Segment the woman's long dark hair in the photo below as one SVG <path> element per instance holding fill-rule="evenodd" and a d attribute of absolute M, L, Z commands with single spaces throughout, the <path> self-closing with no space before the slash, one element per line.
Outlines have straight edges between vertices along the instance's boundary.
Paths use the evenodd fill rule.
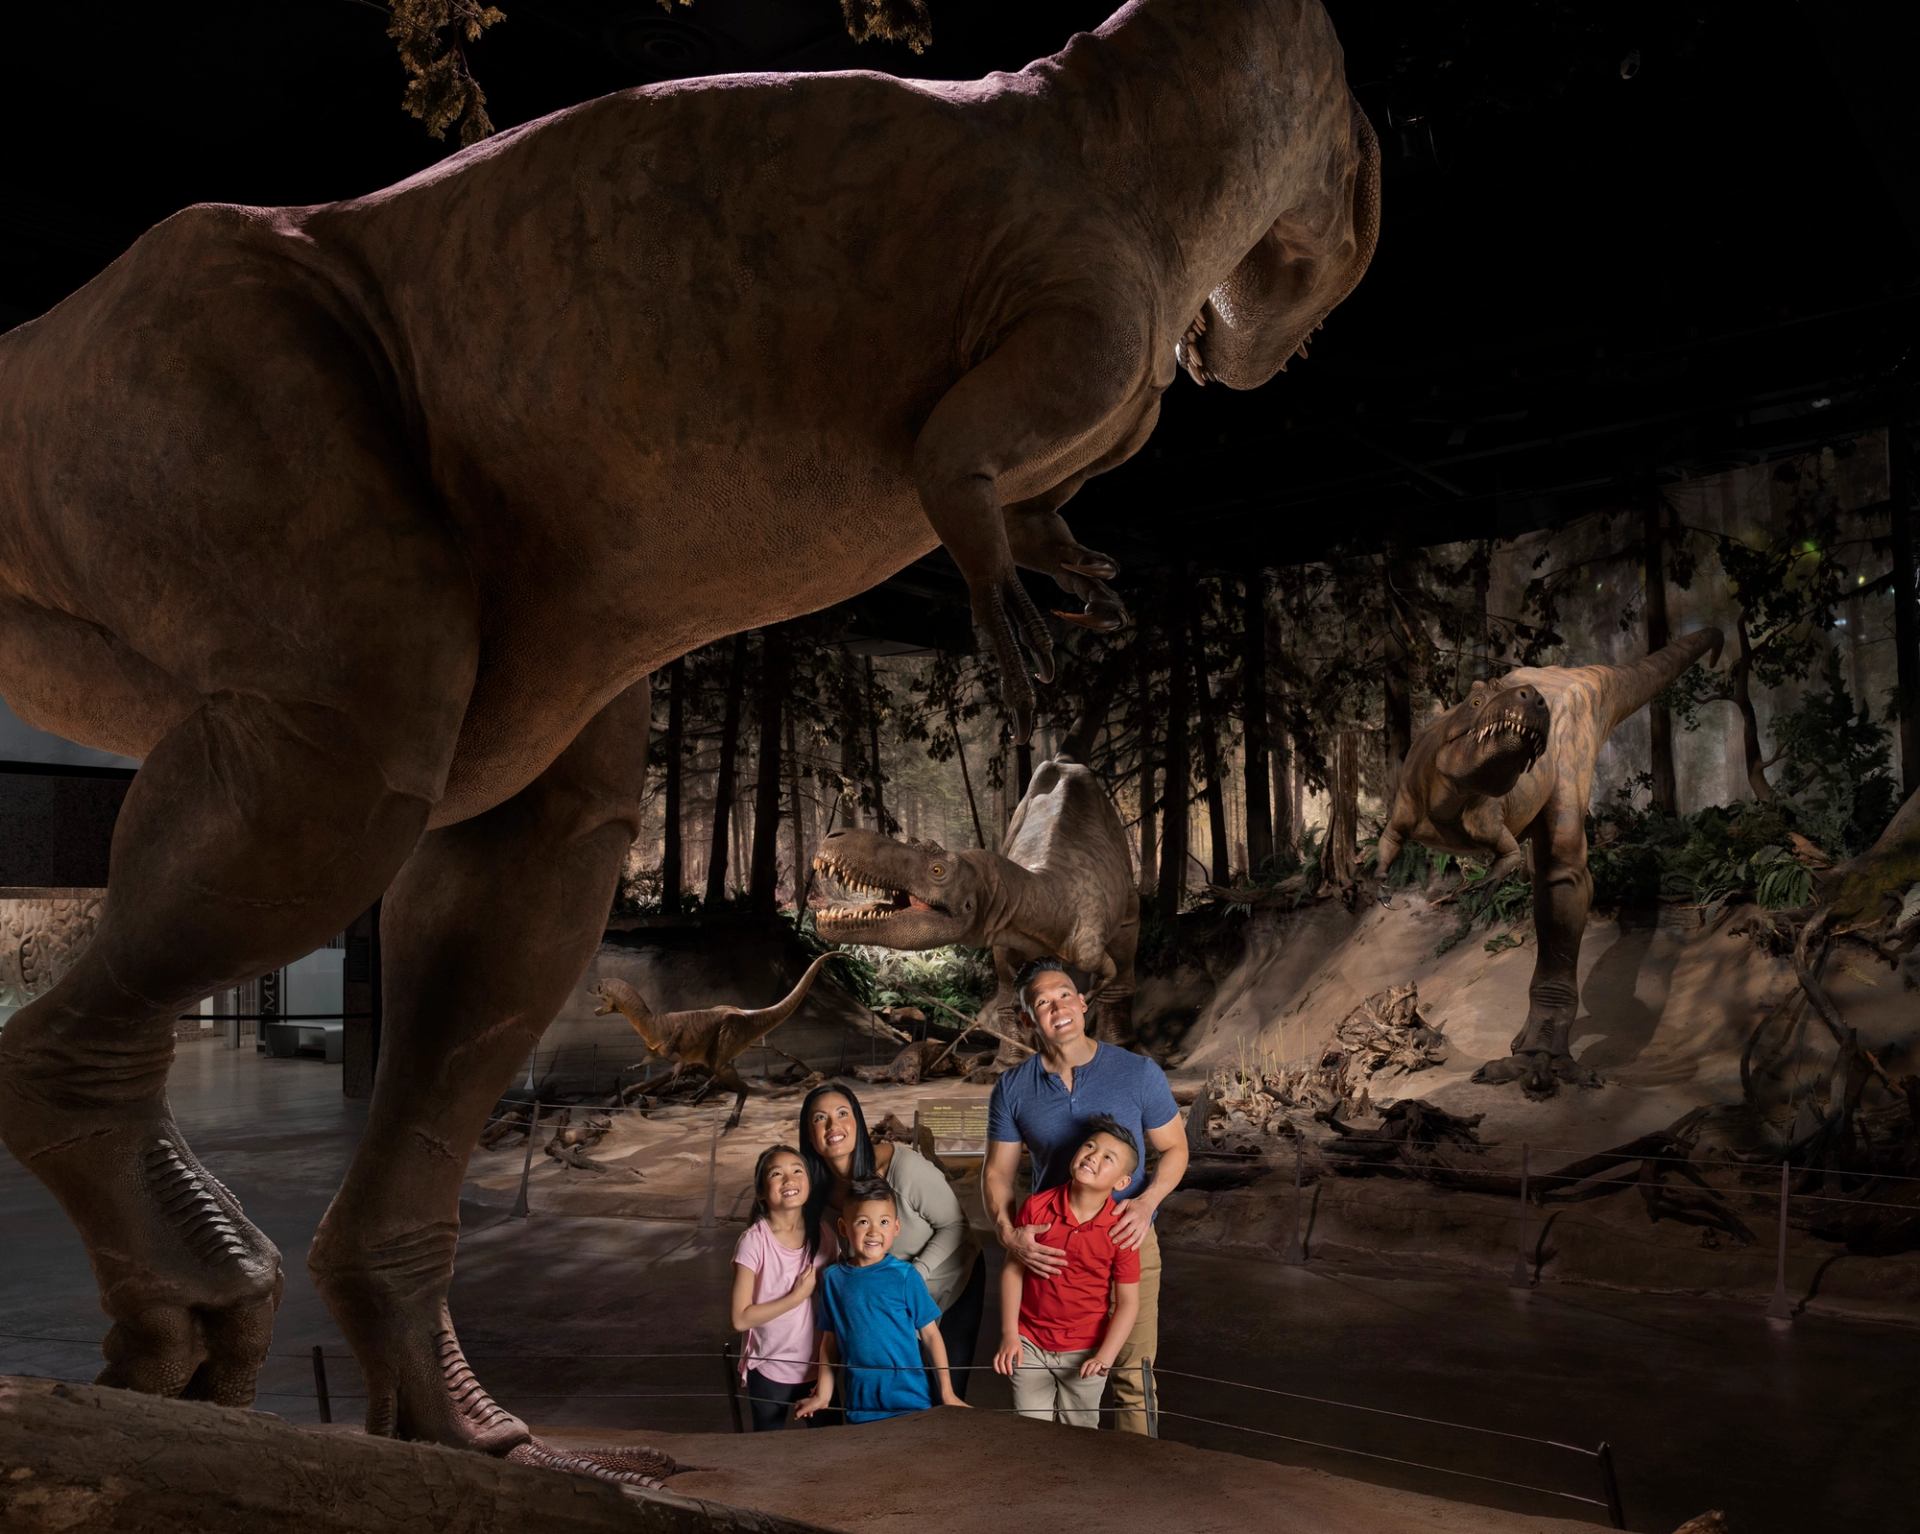
<path fill-rule="evenodd" d="M 849 1181 L 858 1182 L 876 1175 L 873 1146 L 858 1096 L 849 1086 L 830 1081 L 812 1089 L 803 1100 L 798 1119 L 800 1154 L 807 1167 L 810 1184 L 808 1207 L 809 1217 L 817 1228 L 829 1193 L 836 1179 L 834 1170 L 814 1148 L 810 1120 L 815 1103 L 827 1094 L 844 1096 L 850 1104 L 855 1133 Z"/>
<path fill-rule="evenodd" d="M 768 1219 L 771 1212 L 766 1202 L 765 1181 L 771 1161 L 779 1155 L 795 1156 L 808 1168 L 809 1196 L 803 1208 L 803 1227 L 805 1234 L 805 1247 L 809 1263 L 817 1256 L 820 1242 L 820 1225 L 821 1203 L 815 1195 L 818 1184 L 813 1172 L 811 1159 L 804 1153 L 787 1144 L 777 1144 L 764 1149 L 756 1161 L 753 1176 L 754 1199 L 749 1224 Z"/>

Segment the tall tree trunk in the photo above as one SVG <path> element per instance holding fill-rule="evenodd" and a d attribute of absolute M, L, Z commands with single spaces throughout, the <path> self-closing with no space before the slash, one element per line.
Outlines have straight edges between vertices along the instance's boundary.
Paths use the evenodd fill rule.
<path fill-rule="evenodd" d="M 1731 698 L 1741 718 L 1743 758 L 1748 786 L 1757 802 L 1770 802 L 1775 796 L 1766 776 L 1756 710 L 1751 691 L 1751 680 L 1753 659 L 1746 611 L 1742 607 L 1736 619 L 1737 656 L 1728 674 Z"/>
<path fill-rule="evenodd" d="M 1246 803 L 1247 860 L 1250 874 L 1257 874 L 1272 856 L 1275 841 L 1269 778 L 1270 745 L 1266 677 L 1266 590 L 1264 572 L 1255 571 L 1243 583 L 1242 717 L 1243 721 L 1243 787 Z"/>
<path fill-rule="evenodd" d="M 862 825 L 857 784 L 860 780 L 861 739 L 863 734 L 859 679 L 852 656 L 843 646 L 841 651 L 840 688 L 840 771 L 841 795 L 838 804 L 837 826 L 848 829 L 857 828 Z M 836 824 L 836 817 L 829 813 L 829 826 Z"/>
<path fill-rule="evenodd" d="M 1175 607 L 1169 623 L 1169 696 L 1167 702 L 1166 748 L 1164 753 L 1165 779 L 1161 797 L 1164 832 L 1157 891 L 1161 914 L 1168 920 L 1178 915 L 1183 904 L 1190 833 L 1189 822 L 1191 755 L 1189 727 L 1191 661 L 1189 650 L 1189 576 L 1184 567 L 1176 574 Z"/>
<path fill-rule="evenodd" d="M 1351 730 L 1342 730 L 1337 733 L 1328 829 L 1322 859 L 1322 882 L 1337 890 L 1344 890 L 1354 883 L 1357 852 L 1357 811 L 1359 788 L 1359 734 Z"/>
<path fill-rule="evenodd" d="M 1141 630 L 1133 646 L 1136 664 L 1136 723 L 1139 756 L 1138 773 L 1139 818 L 1138 823 L 1139 879 L 1142 896 L 1148 895 L 1156 888 L 1158 878 L 1156 749 L 1157 745 L 1151 683 L 1152 673 L 1148 655 L 1148 634 L 1143 617 Z"/>
<path fill-rule="evenodd" d="M 1398 593 L 1408 578 L 1403 560 L 1390 559 L 1383 562 L 1382 573 L 1387 585 L 1383 684 L 1385 704 L 1386 794 L 1390 805 L 1412 740 L 1412 703 L 1410 630 L 1411 618 Z"/>
<path fill-rule="evenodd" d="M 1891 503 L 1896 680 L 1902 784 L 1907 796 L 1920 790 L 1920 591 L 1916 591 L 1917 571 L 1915 488 L 1910 421 L 1896 420 L 1889 428 L 1889 485 Z"/>
<path fill-rule="evenodd" d="M 802 807 L 802 781 L 796 741 L 796 729 L 793 712 L 788 710 L 785 721 L 784 760 L 786 771 L 791 840 L 792 889 L 796 913 L 803 913 L 806 905 L 806 880 L 810 867 L 804 831 Z"/>
<path fill-rule="evenodd" d="M 1474 651 L 1474 680 L 1490 677 L 1493 667 L 1493 651 L 1490 606 L 1490 578 L 1493 544 L 1491 539 L 1481 540 L 1474 567 L 1474 585 L 1478 628 Z"/>
<path fill-rule="evenodd" d="M 876 828 L 882 835 L 891 834 L 896 828 L 890 825 L 884 797 L 885 778 L 881 763 L 879 736 L 879 711 L 876 701 L 878 691 L 872 658 L 868 656 L 864 661 L 865 690 L 862 702 L 868 733 L 870 783 Z"/>
<path fill-rule="evenodd" d="M 735 773 L 747 658 L 747 639 L 744 633 L 733 636 L 716 773 L 705 899 L 709 906 L 719 906 L 726 898 Z"/>
<path fill-rule="evenodd" d="M 1032 777 L 1034 761 L 1033 750 L 1030 742 L 1020 742 L 1015 744 L 1013 790 L 1016 804 L 1024 795 Z"/>
<path fill-rule="evenodd" d="M 1649 655 L 1665 647 L 1670 640 L 1665 569 L 1665 506 L 1658 490 L 1647 488 L 1643 509 L 1643 547 L 1646 635 Z M 1657 696 L 1649 707 L 1651 750 L 1652 803 L 1654 808 L 1670 816 L 1677 811 L 1677 792 L 1670 712 Z"/>
<path fill-rule="evenodd" d="M 1270 744 L 1269 765 L 1270 787 L 1274 813 L 1273 848 L 1275 852 L 1291 851 L 1297 846 L 1299 830 L 1292 784 L 1292 749 L 1290 737 L 1270 713 L 1268 719 Z"/>
<path fill-rule="evenodd" d="M 685 667 L 683 660 L 675 659 L 668 668 L 669 708 L 665 747 L 665 764 L 662 899 L 664 908 L 670 912 L 678 910 L 685 884 L 683 861 L 682 794 L 683 784 Z"/>
<path fill-rule="evenodd" d="M 1193 613 L 1191 637 L 1194 694 L 1198 704 L 1202 759 L 1206 780 L 1205 795 L 1207 804 L 1210 851 L 1210 879 L 1217 885 L 1228 885 L 1231 875 L 1229 862 L 1230 846 L 1222 783 L 1221 756 L 1201 612 Z"/>
<path fill-rule="evenodd" d="M 956 711 L 950 706 L 947 712 L 947 720 L 954 739 L 955 749 L 977 846 L 983 849 L 987 847 L 984 835 L 976 797 L 971 778 L 965 745 Z"/>
<path fill-rule="evenodd" d="M 759 736 L 749 882 L 749 910 L 757 915 L 772 916 L 777 908 L 778 850 L 783 782 L 782 747 L 782 716 L 788 669 L 788 644 L 786 634 L 776 626 L 764 631 L 758 694 Z"/>

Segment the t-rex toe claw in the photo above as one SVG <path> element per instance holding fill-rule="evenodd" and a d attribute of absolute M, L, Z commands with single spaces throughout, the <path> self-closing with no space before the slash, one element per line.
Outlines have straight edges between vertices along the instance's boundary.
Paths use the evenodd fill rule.
<path fill-rule="evenodd" d="M 576 1451 L 553 1447 L 530 1439 L 515 1446 L 504 1455 L 508 1462 L 587 1475 L 621 1484 L 662 1489 L 667 1478 L 687 1469 L 665 1453 L 643 1448 L 590 1448 Z"/>

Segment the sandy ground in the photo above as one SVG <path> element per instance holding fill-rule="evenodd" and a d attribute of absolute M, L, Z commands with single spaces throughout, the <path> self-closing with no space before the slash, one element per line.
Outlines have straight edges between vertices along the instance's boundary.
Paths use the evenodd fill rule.
<path fill-rule="evenodd" d="M 701 1470 L 671 1478 L 676 1493 L 777 1514 L 852 1534 L 921 1534 L 1006 1534 L 1010 1527 L 1053 1529 L 1114 1526 L 1177 1529 L 1184 1534 L 1240 1534 L 1251 1529 L 1293 1534 L 1536 1534 L 1589 1529 L 1592 1524 L 1476 1507 L 1169 1442 L 1148 1442 L 990 1413 L 950 1409 L 838 1430 L 739 1435 L 630 1435 Z M 580 1445 L 623 1441 L 618 1437 L 548 1433 L 548 1440 Z"/>

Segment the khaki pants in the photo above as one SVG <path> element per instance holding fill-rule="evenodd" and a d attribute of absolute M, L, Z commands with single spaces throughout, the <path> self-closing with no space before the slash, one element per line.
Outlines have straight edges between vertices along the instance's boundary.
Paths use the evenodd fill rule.
<path fill-rule="evenodd" d="M 1146 1406 L 1146 1386 L 1142 1373 L 1150 1373 L 1158 1348 L 1158 1305 L 1162 1267 L 1157 1230 L 1152 1228 L 1139 1251 L 1141 1274 L 1138 1288 L 1139 1308 L 1136 1322 L 1111 1371 L 1114 1411 L 1109 1415 L 1112 1429 L 1147 1436 L 1150 1430 Z"/>
<path fill-rule="evenodd" d="M 1060 1422 L 1076 1427 L 1095 1428 L 1099 1425 L 1099 1402 L 1107 1377 L 1080 1378 L 1080 1366 L 1094 1354 L 1094 1349 L 1055 1351 L 1041 1349 L 1028 1339 L 1022 1337 L 1020 1362 L 1010 1380 L 1016 1410 L 1023 1416 Z"/>

